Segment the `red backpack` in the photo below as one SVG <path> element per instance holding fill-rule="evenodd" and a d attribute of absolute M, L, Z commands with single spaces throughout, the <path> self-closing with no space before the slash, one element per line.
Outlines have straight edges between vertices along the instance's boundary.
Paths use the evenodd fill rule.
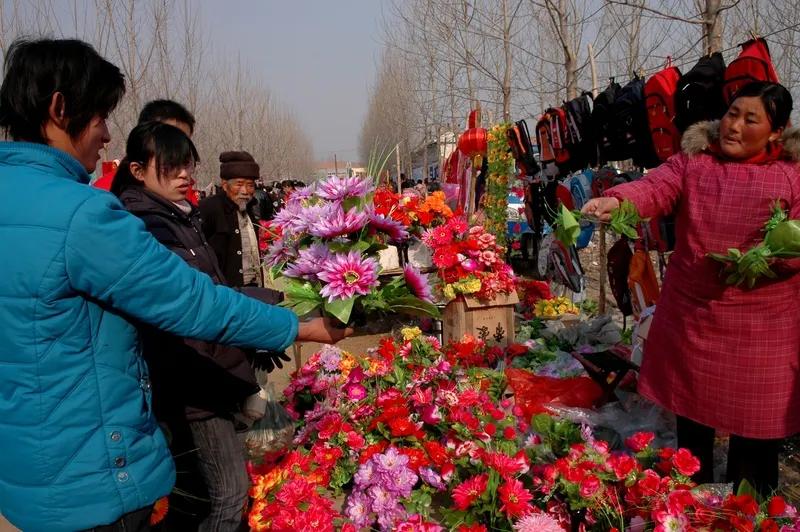
<path fill-rule="evenodd" d="M 552 145 L 556 164 L 560 167 L 565 166 L 569 163 L 570 155 L 568 147 L 569 142 L 566 111 L 562 108 L 550 108 L 546 113 L 549 118 L 550 130 L 550 138 Z"/>
<path fill-rule="evenodd" d="M 745 85 L 754 81 L 765 81 L 779 83 L 778 77 L 772 62 L 768 46 L 765 40 L 759 38 L 748 41 L 741 45 L 742 50 L 738 57 L 728 65 L 724 75 L 723 95 L 726 103 L 730 104 L 736 92 Z"/>
<path fill-rule="evenodd" d="M 680 143 L 681 135 L 674 123 L 675 115 L 675 96 L 681 74 L 680 70 L 672 65 L 669 58 L 666 68 L 652 76 L 646 83 L 644 87 L 644 99 L 647 112 L 648 124 L 655 153 L 662 162 L 680 150 Z"/>

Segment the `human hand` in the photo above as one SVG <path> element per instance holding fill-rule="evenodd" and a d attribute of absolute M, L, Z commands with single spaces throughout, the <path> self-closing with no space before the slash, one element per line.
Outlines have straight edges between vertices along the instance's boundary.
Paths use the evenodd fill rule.
<path fill-rule="evenodd" d="M 283 361 L 291 361 L 291 358 L 284 352 L 265 350 L 256 350 L 255 356 L 253 359 L 253 363 L 256 368 L 266 370 L 268 373 L 273 371 L 276 367 L 282 370 L 283 366 Z"/>
<path fill-rule="evenodd" d="M 354 329 L 350 327 L 344 328 L 338 328 L 333 320 L 327 317 L 321 318 L 314 318 L 308 321 L 300 323 L 298 328 L 297 341 L 304 341 L 333 344 L 353 334 Z"/>
<path fill-rule="evenodd" d="M 592 217 L 602 222 L 609 222 L 611 219 L 611 212 L 619 208 L 621 202 L 616 198 L 608 197 L 590 199 L 584 206 L 581 211 L 582 214 L 588 217 Z"/>

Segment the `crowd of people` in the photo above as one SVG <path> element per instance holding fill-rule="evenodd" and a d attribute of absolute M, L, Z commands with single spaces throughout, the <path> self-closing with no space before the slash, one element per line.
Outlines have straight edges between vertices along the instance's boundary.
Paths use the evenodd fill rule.
<path fill-rule="evenodd" d="M 9 255 L 0 264 L 0 502 L 0 513 L 22 530 L 147 530 L 153 504 L 175 487 L 175 467 L 195 469 L 211 500 L 208 513 L 192 525 L 203 531 L 239 530 L 248 488 L 241 433 L 260 413 L 242 408 L 259 390 L 252 364 L 280 365 L 286 348 L 297 340 L 333 343 L 353 333 L 319 317 L 303 321 L 277 304 L 282 294 L 264 287 L 258 244 L 258 220 L 271 219 L 299 181 L 264 183 L 258 162 L 246 151 L 226 151 L 219 155 L 220 193 L 195 199 L 192 186 L 198 154 L 191 137 L 200 123 L 178 102 L 158 99 L 143 108 L 108 192 L 87 185 L 110 135 L 105 121 L 126 92 L 121 71 L 80 40 L 18 40 L 8 48 L 0 96 L 0 125 L 11 140 L 0 144 L 0 242 Z M 727 480 L 747 480 L 764 493 L 777 487 L 779 441 L 800 430 L 800 332 L 794 311 L 800 287 L 798 260 L 775 261 L 779 277 L 750 290 L 726 286 L 706 253 L 747 246 L 760 237 L 765 215 L 774 201 L 781 200 L 792 218 L 800 218 L 800 144 L 797 131 L 787 128 L 793 100 L 784 86 L 754 82 L 739 92 L 718 127 L 708 123 L 693 127 L 684 139 L 684 151 L 637 182 L 622 185 L 587 203 L 583 211 L 606 221 L 624 198 L 633 202 L 644 217 L 675 213 L 679 241 L 669 265 L 641 371 L 640 392 L 678 415 L 678 442 L 701 458 L 700 482 L 711 482 L 715 431 L 731 433 Z M 401 190 L 422 195 L 437 190 L 436 181 L 402 179 Z M 32 209 L 33 201 L 49 209 Z"/>

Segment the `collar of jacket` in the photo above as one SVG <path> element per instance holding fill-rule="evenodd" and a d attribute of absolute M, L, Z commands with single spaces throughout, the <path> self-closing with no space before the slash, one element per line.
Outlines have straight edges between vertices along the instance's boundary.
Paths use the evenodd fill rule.
<path fill-rule="evenodd" d="M 682 138 L 681 145 L 682 151 L 689 155 L 696 155 L 703 152 L 713 152 L 712 146 L 718 143 L 720 136 L 720 120 L 714 121 L 705 121 L 699 122 L 689 127 L 684 134 Z M 800 161 L 800 128 L 786 128 L 779 142 L 783 146 L 779 158 L 787 160 Z"/>
<path fill-rule="evenodd" d="M 162 214 L 179 219 L 187 223 L 198 214 L 197 209 L 193 207 L 191 213 L 187 214 L 171 202 L 149 191 L 142 187 L 127 187 L 120 195 L 120 200 L 131 213 L 136 214 Z"/>
<path fill-rule="evenodd" d="M 90 182 L 90 175 L 75 158 L 65 152 L 45 144 L 14 141 L 0 142 L 0 165 L 11 165 L 20 166 L 27 165 L 41 167 L 57 175 L 85 184 Z"/>

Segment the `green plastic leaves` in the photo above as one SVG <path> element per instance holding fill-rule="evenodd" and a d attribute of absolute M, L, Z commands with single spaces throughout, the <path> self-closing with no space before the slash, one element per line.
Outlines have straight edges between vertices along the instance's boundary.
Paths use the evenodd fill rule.
<path fill-rule="evenodd" d="M 612 211 L 611 216 L 610 227 L 613 232 L 619 235 L 623 235 L 633 240 L 638 239 L 637 225 L 644 221 L 640 216 L 637 209 L 633 203 L 628 200 L 623 200 L 618 208 Z"/>
<path fill-rule="evenodd" d="M 554 225 L 555 237 L 567 247 L 575 245 L 581 230 L 580 225 L 574 214 L 561 203 L 557 216 L 554 221 Z"/>

